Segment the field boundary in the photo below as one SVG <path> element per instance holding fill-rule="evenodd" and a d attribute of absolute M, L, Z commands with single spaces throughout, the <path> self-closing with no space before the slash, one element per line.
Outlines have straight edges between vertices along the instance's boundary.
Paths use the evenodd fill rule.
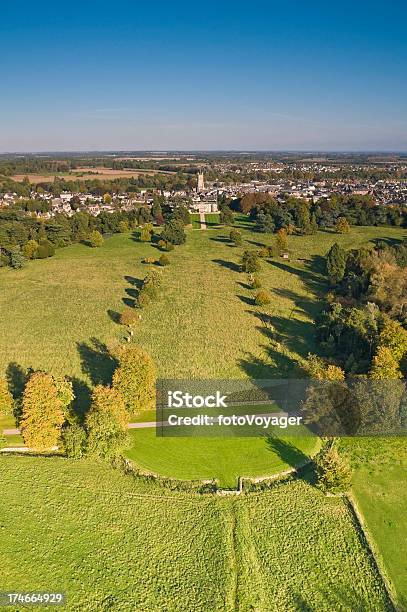
<path fill-rule="evenodd" d="M 375 542 L 368 529 L 362 513 L 357 504 L 356 500 L 351 492 L 343 495 L 344 501 L 348 507 L 353 519 L 354 524 L 359 536 L 362 545 L 367 552 L 375 568 L 383 583 L 383 587 L 392 606 L 392 609 L 396 612 L 402 612 L 402 608 L 398 602 L 396 593 L 392 583 L 386 572 L 385 564 L 376 546 Z"/>

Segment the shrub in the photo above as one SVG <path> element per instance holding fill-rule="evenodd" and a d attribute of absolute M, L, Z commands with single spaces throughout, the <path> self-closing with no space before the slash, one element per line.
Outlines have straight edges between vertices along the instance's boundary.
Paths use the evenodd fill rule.
<path fill-rule="evenodd" d="M 20 247 L 17 247 L 10 250 L 10 266 L 14 269 L 22 269 L 26 264 L 26 260 L 24 256 L 21 252 L 19 248 Z"/>
<path fill-rule="evenodd" d="M 166 242 L 164 247 L 166 251 L 170 251 L 174 250 L 175 246 L 170 242 Z"/>
<path fill-rule="evenodd" d="M 61 436 L 63 448 L 68 458 L 79 459 L 85 456 L 87 444 L 87 435 L 85 429 L 76 423 L 72 423 L 63 428 Z"/>
<path fill-rule="evenodd" d="M 260 279 L 258 275 L 256 274 L 250 274 L 249 277 L 249 282 L 251 289 L 258 289 L 262 287 L 262 284 Z"/>
<path fill-rule="evenodd" d="M 219 220 L 221 224 L 232 225 L 234 222 L 234 216 L 230 208 L 226 207 L 221 209 L 220 214 Z"/>
<path fill-rule="evenodd" d="M 12 396 L 9 390 L 6 380 L 0 378 L 0 416 L 11 416 L 13 413 L 14 401 Z"/>
<path fill-rule="evenodd" d="M 65 418 L 63 411 L 63 404 L 59 396 L 58 389 L 52 376 L 43 372 L 35 372 L 28 381 L 24 390 L 22 406 L 22 418 L 20 424 L 22 435 L 25 443 L 30 447 L 40 450 L 46 450 L 58 444 L 61 436 L 61 428 L 64 422 Z"/>
<path fill-rule="evenodd" d="M 242 270 L 247 273 L 252 273 L 257 272 L 261 269 L 261 265 L 256 251 L 244 251 L 241 262 Z"/>
<path fill-rule="evenodd" d="M 129 232 L 129 224 L 127 220 L 123 220 L 118 223 L 118 229 L 120 233 L 125 233 Z"/>
<path fill-rule="evenodd" d="M 120 315 L 120 324 L 126 326 L 130 328 L 135 328 L 140 318 L 140 316 L 135 309 L 128 306 L 126 306 L 123 310 Z"/>
<path fill-rule="evenodd" d="M 255 304 L 258 306 L 263 306 L 269 304 L 271 301 L 271 296 L 269 292 L 265 290 L 261 290 L 256 294 L 255 299 Z"/>
<path fill-rule="evenodd" d="M 158 247 L 163 250 L 165 250 L 167 245 L 166 241 L 162 239 L 161 238 L 158 242 Z"/>
<path fill-rule="evenodd" d="M 146 410 L 152 410 L 155 406 L 156 386 L 156 370 L 155 365 L 151 357 L 142 349 L 134 344 L 120 349 L 117 356 L 120 363 L 113 376 L 113 388 L 119 392 L 123 398 L 128 412 L 133 413 L 137 413 Z"/>
<path fill-rule="evenodd" d="M 349 233 L 350 229 L 349 223 L 348 222 L 346 218 L 342 216 L 338 218 L 335 227 L 337 233 L 346 234 L 344 233 Z"/>
<path fill-rule="evenodd" d="M 140 241 L 145 242 L 150 242 L 152 238 L 152 229 L 149 224 L 148 224 L 141 229 L 140 236 Z"/>
<path fill-rule="evenodd" d="M 350 487 L 351 483 L 351 470 L 348 463 L 339 454 L 335 446 L 321 451 L 315 459 L 316 469 L 318 481 L 317 485 L 322 491 L 335 493 L 347 491 Z"/>
<path fill-rule="evenodd" d="M 280 253 L 284 251 L 287 251 L 288 247 L 287 235 L 287 231 L 284 227 L 277 231 L 276 245 L 279 252 Z"/>
<path fill-rule="evenodd" d="M 170 260 L 168 256 L 164 254 L 159 258 L 159 262 L 160 266 L 166 266 L 170 264 Z"/>
<path fill-rule="evenodd" d="M 127 423 L 128 418 L 123 399 L 119 391 L 116 389 L 99 385 L 93 390 L 91 406 L 86 418 L 86 429 L 88 434 L 87 451 L 89 455 L 105 459 L 111 459 L 118 456 L 124 447 L 128 444 Z"/>
<path fill-rule="evenodd" d="M 145 292 L 149 297 L 153 298 L 157 296 L 159 289 L 161 285 L 161 273 L 157 270 L 152 269 L 148 273 L 143 280 L 142 287 L 141 291 Z"/>
<path fill-rule="evenodd" d="M 139 308 L 145 308 L 151 302 L 151 298 L 145 291 L 141 290 L 140 291 L 138 295 L 137 302 Z"/>
<path fill-rule="evenodd" d="M 52 244 L 52 243 L 45 239 L 43 239 L 39 241 L 39 245 L 36 252 L 35 257 L 39 259 L 43 259 L 45 258 L 52 257 L 55 253 L 55 248 Z"/>
<path fill-rule="evenodd" d="M 262 247 L 258 252 L 259 257 L 261 258 L 265 258 L 269 257 L 269 248 L 267 247 Z"/>
<path fill-rule="evenodd" d="M 94 230 L 90 233 L 89 238 L 89 242 L 90 246 L 94 248 L 101 247 L 103 244 L 103 237 L 99 231 L 95 230 Z"/>
<path fill-rule="evenodd" d="M 154 257 L 149 257 L 142 259 L 142 263 L 147 264 L 156 264 L 157 262 L 156 258 Z"/>
<path fill-rule="evenodd" d="M 242 244 L 242 236 L 240 231 L 236 229 L 232 229 L 230 232 L 229 236 L 230 240 L 234 243 L 235 246 L 238 246 Z"/>
<path fill-rule="evenodd" d="M 24 245 L 23 250 L 23 256 L 30 260 L 35 258 L 39 245 L 35 240 L 30 240 Z"/>

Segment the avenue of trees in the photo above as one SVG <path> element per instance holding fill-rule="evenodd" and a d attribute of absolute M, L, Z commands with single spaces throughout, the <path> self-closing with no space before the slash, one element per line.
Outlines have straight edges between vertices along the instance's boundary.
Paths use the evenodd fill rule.
<path fill-rule="evenodd" d="M 144 350 L 133 344 L 119 348 L 114 356 L 117 363 L 111 386 L 98 385 L 93 389 L 90 407 L 84 415 L 75 408 L 75 397 L 71 380 L 63 378 L 56 378 L 45 372 L 38 371 L 31 374 L 25 385 L 21 400 L 15 400 L 10 393 L 6 381 L 0 379 L 0 416 L 15 416 L 25 444 L 30 448 L 42 452 L 51 450 L 57 447 L 71 457 L 78 458 L 87 455 L 97 458 L 111 459 L 119 455 L 128 443 L 127 424 L 133 416 L 145 410 L 151 410 L 155 405 L 156 371 L 154 362 Z"/>

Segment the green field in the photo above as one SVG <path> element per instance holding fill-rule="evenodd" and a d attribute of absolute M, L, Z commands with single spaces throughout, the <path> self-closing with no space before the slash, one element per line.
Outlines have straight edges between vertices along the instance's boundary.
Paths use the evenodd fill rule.
<path fill-rule="evenodd" d="M 0 457 L 3 504 L 2 509 L 2 591 L 54 590 L 67 593 L 67 611 L 100 610 L 142 610 L 180 612 L 272 610 L 387 610 L 388 603 L 381 581 L 358 537 L 348 510 L 341 498 L 326 498 L 307 483 L 299 481 L 279 486 L 267 493 L 232 498 L 170 492 L 127 476 L 104 465 L 86 461 L 76 462 L 62 458 L 18 457 Z"/>
<path fill-rule="evenodd" d="M 406 514 L 407 500 L 407 451 L 405 439 L 382 439 L 378 438 L 370 440 L 351 440 L 343 441 L 341 445 L 343 450 L 351 457 L 355 469 L 353 486 L 352 490 L 358 506 L 363 516 L 366 526 L 373 539 L 383 567 L 395 588 L 401 609 L 407 609 L 407 567 L 405 543 L 407 528 L 407 518 Z"/>
<path fill-rule="evenodd" d="M 265 476 L 280 472 L 301 463 L 317 450 L 318 446 L 313 438 L 286 438 L 280 440 L 261 438 L 164 438 L 156 437 L 154 429 L 131 430 L 132 445 L 125 455 L 144 470 L 170 477 L 189 480 L 200 479 L 217 479 L 222 488 L 236 488 L 238 476 L 256 477 Z"/>
<path fill-rule="evenodd" d="M 312 318 L 320 307 L 316 300 L 326 289 L 321 275 L 323 256 L 336 240 L 348 248 L 378 237 L 403 238 L 404 230 L 389 228 L 353 228 L 349 235 L 339 236 L 329 232 L 319 232 L 317 236 L 291 236 L 289 240 L 292 256 L 290 261 L 272 260 L 263 263 L 262 279 L 265 287 L 272 292 L 273 301 L 268 309 L 272 329 L 260 320 L 244 275 L 237 271 L 242 248 L 255 248 L 262 242 L 270 243 L 272 236 L 257 234 L 246 229 L 242 229 L 246 241 L 241 249 L 232 248 L 226 238 L 227 227 L 207 232 L 188 231 L 188 242 L 170 253 L 171 265 L 163 271 L 162 296 L 142 313 L 143 318 L 134 340 L 147 349 L 156 361 L 160 376 L 187 378 L 258 378 L 283 377 L 293 372 L 295 360 L 314 349 Z M 125 332 L 116 322 L 118 312 L 137 295 L 137 284 L 148 268 L 140 262 L 144 256 L 158 256 L 158 250 L 149 244 L 135 242 L 130 235 L 114 235 L 98 250 L 80 244 L 57 250 L 53 259 L 32 261 L 24 270 L 1 269 L 0 320 L 0 371 L 9 368 L 11 377 L 18 383 L 20 369 L 29 367 L 75 377 L 79 386 L 108 381 L 113 368 L 105 348 L 121 339 Z"/>

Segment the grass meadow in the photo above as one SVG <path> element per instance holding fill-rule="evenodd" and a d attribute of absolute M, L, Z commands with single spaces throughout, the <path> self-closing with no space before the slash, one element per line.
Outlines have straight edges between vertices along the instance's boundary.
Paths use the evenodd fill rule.
<path fill-rule="evenodd" d="M 272 292 L 273 300 L 267 311 L 269 324 L 265 324 L 248 288 L 245 275 L 239 272 L 240 257 L 244 248 L 256 248 L 262 243 L 271 243 L 271 236 L 254 233 L 247 222 L 238 222 L 246 240 L 242 248 L 233 248 L 227 239 L 228 228 L 200 231 L 189 230 L 187 243 L 169 254 L 171 265 L 164 269 L 161 296 L 141 312 L 142 320 L 135 334 L 135 341 L 148 350 L 156 362 L 159 376 L 179 378 L 267 378 L 284 377 L 294 373 L 296 361 L 314 349 L 312 319 L 320 307 L 318 299 L 326 290 L 322 275 L 324 255 L 336 240 L 346 247 L 357 246 L 372 239 L 387 237 L 401 240 L 405 232 L 399 229 L 385 228 L 353 228 L 349 236 L 320 231 L 317 236 L 290 236 L 291 261 L 275 260 L 263 261 L 261 276 L 265 288 Z M 134 304 L 139 283 L 148 270 L 141 258 L 160 254 L 152 245 L 135 241 L 131 235 L 114 235 L 100 248 L 95 249 L 79 244 L 58 250 L 52 259 L 31 261 L 23 270 L 1 269 L 0 320 L 0 368 L 4 373 L 11 362 L 22 368 L 42 369 L 56 374 L 74 377 L 86 384 L 105 382 L 112 370 L 105 348 L 120 340 L 126 332 L 117 323 L 117 315 L 126 303 Z"/>
<path fill-rule="evenodd" d="M 256 438 L 246 437 L 228 438 L 181 438 L 157 437 L 154 429 L 131 429 L 132 444 L 130 449 L 126 452 L 126 456 L 137 464 L 143 470 L 174 478 L 188 480 L 217 479 L 222 488 L 237 489 L 238 476 L 249 477 L 260 477 L 280 472 L 301 463 L 318 450 L 318 443 L 312 438 L 285 438 L 281 440 L 262 437 Z"/>
<path fill-rule="evenodd" d="M 407 566 L 405 544 L 407 529 L 406 509 L 407 505 L 407 453 L 405 438 L 377 438 L 375 439 L 355 439 L 341 441 L 342 450 L 349 456 L 355 469 L 352 491 L 367 528 L 372 537 L 383 568 L 394 586 L 401 611 L 407 609 Z"/>
<path fill-rule="evenodd" d="M 15 591 L 46 590 L 66 593 L 68 611 L 103 610 L 167 610 L 172 612 L 257 610 L 263 612 L 282 610 L 388 610 L 389 606 L 381 581 L 355 531 L 351 515 L 341 498 L 326 498 L 308 483 L 300 481 L 277 487 L 267 493 L 232 498 L 170 492 L 155 485 L 125 476 L 103 464 L 59 458 L 2 456 L 0 460 L 0 471 L 3 488 L 2 535 L 2 589 Z"/>

